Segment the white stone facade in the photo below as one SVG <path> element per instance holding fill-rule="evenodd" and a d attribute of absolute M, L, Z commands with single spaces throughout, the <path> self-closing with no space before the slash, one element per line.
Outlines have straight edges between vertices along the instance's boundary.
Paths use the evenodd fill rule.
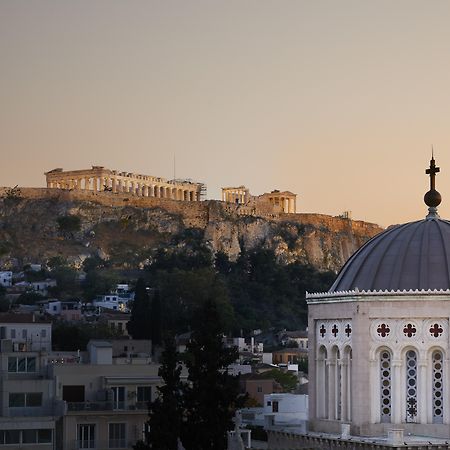
<path fill-rule="evenodd" d="M 309 312 L 310 366 L 310 429 L 314 431 L 338 432 L 342 423 L 350 423 L 352 435 L 375 435 L 386 434 L 388 429 L 398 426 L 412 433 L 438 437 L 448 436 L 450 429 L 449 350 L 450 291 L 370 292 L 329 293 L 308 295 Z"/>

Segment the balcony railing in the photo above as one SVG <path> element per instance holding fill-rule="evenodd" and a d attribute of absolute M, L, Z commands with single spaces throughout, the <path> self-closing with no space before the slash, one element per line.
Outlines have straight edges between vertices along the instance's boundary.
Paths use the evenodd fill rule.
<path fill-rule="evenodd" d="M 132 449 L 133 445 L 135 445 L 136 441 L 131 441 L 124 439 L 111 439 L 107 440 L 80 440 L 72 441 L 70 446 L 71 450 L 94 449 L 98 450 L 115 449 Z"/>
<path fill-rule="evenodd" d="M 67 402 L 67 408 L 68 412 L 85 411 L 120 411 L 141 410 L 146 411 L 148 408 L 148 402 L 124 402 L 102 401 L 89 401 L 85 402 Z"/>

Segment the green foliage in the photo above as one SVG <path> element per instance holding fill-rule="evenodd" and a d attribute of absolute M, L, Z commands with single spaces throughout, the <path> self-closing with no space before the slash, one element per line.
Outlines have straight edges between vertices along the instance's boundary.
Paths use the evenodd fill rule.
<path fill-rule="evenodd" d="M 163 450 L 178 450 L 178 440 L 181 435 L 181 431 L 183 423 L 184 410 L 184 406 L 182 393 L 184 388 L 184 383 L 182 383 L 180 377 L 182 368 L 179 362 L 179 354 L 177 353 L 175 343 L 173 339 L 167 339 L 165 342 L 165 349 L 162 354 L 160 362 L 161 366 L 158 372 L 164 383 L 161 387 L 157 387 L 159 396 L 149 405 L 149 423 L 150 431 L 146 438 L 145 445 L 142 441 L 138 446 L 132 447 L 136 450 L 154 449 Z"/>
<path fill-rule="evenodd" d="M 56 280 L 57 285 L 48 288 L 49 295 L 62 299 L 66 299 L 71 298 L 80 293 L 80 287 L 78 279 L 78 271 L 69 265 L 66 259 L 59 257 L 54 257 L 48 260 L 47 267 L 51 270 L 48 272 L 42 271 L 42 275 L 49 276 Z M 27 276 L 35 277 L 30 272 L 27 272 Z"/>
<path fill-rule="evenodd" d="M 273 379 L 277 382 L 282 386 L 284 392 L 290 392 L 296 389 L 298 382 L 297 377 L 293 374 L 289 372 L 285 372 L 278 369 L 273 369 L 263 373 L 264 379 Z"/>
<path fill-rule="evenodd" d="M 49 277 L 49 273 L 45 270 L 43 269 L 39 271 L 34 271 L 28 268 L 24 267 L 24 270 L 25 280 L 29 282 L 34 282 L 44 280 Z"/>
<path fill-rule="evenodd" d="M 165 384 L 158 389 L 159 397 L 149 405 L 149 417 L 150 432 L 146 437 L 146 442 L 140 442 L 133 448 L 137 450 L 157 449 L 162 450 L 177 450 L 179 437 L 185 450 L 224 450 L 227 445 L 227 431 L 233 427 L 232 419 L 236 408 L 242 406 L 245 399 L 239 396 L 239 388 L 238 377 L 230 376 L 226 367 L 238 358 L 237 350 L 224 347 L 222 338 L 223 328 L 222 317 L 214 301 L 210 298 L 199 306 L 196 312 L 191 339 L 185 355 L 186 366 L 188 370 L 188 384 L 180 381 L 181 368 L 173 339 L 167 339 L 161 361 L 162 365 L 159 372 Z"/>
<path fill-rule="evenodd" d="M 224 283 L 211 268 L 201 268 L 192 270 L 183 270 L 175 269 L 172 271 L 159 272 L 155 280 L 160 289 L 163 300 L 162 317 L 163 328 L 174 332 L 178 334 L 187 331 L 195 316 L 197 309 L 209 299 L 214 297 L 225 327 L 228 331 L 232 325 L 233 319 L 233 310 L 230 303 L 227 290 Z"/>
<path fill-rule="evenodd" d="M 154 256 L 152 265 L 147 268 L 147 276 L 153 286 L 159 288 L 164 301 L 162 309 L 163 328 L 179 333 L 188 331 L 196 307 L 200 304 L 212 293 L 222 313 L 226 319 L 226 330 L 236 333 L 242 330 L 247 331 L 258 328 L 299 329 L 305 327 L 307 322 L 307 311 L 305 292 L 323 291 L 328 289 L 335 276 L 332 272 L 321 273 L 313 267 L 295 263 L 284 265 L 278 262 L 273 251 L 264 249 L 256 249 L 250 252 L 243 252 L 236 262 L 231 262 L 223 252 L 216 253 L 213 270 L 210 265 L 212 260 L 210 252 L 197 241 L 198 237 L 191 229 L 195 239 L 191 237 L 190 244 L 175 248 L 161 249 Z M 182 245 L 178 237 L 175 241 Z"/>
<path fill-rule="evenodd" d="M 221 450 L 227 447 L 227 431 L 233 428 L 232 419 L 234 415 L 234 411 L 238 404 L 239 388 L 238 377 L 231 376 L 226 369 L 228 365 L 234 362 L 239 357 L 236 349 L 225 348 L 222 340 L 223 322 L 220 312 L 214 301 L 210 298 L 198 309 L 193 325 L 194 327 L 190 342 L 187 347 L 187 356 L 186 364 L 189 373 L 188 378 L 189 383 L 185 389 L 184 398 L 186 415 L 181 439 L 185 450 Z"/>
<path fill-rule="evenodd" d="M 58 226 L 60 232 L 70 235 L 81 230 L 81 217 L 74 215 L 64 215 L 66 216 L 61 216 L 57 218 L 57 222 Z"/>
<path fill-rule="evenodd" d="M 151 339 L 152 335 L 152 331 L 150 326 L 151 322 L 151 303 L 144 280 L 141 277 L 137 282 L 135 289 L 135 297 L 132 305 L 130 321 L 127 324 L 128 333 L 135 339 Z"/>
<path fill-rule="evenodd" d="M 1 286 L 0 287 L 0 312 L 5 312 L 9 311 L 10 307 L 10 301 L 5 298 L 6 291 L 5 287 Z"/>
<path fill-rule="evenodd" d="M 15 185 L 15 186 L 11 188 L 7 188 L 2 196 L 5 202 L 5 204 L 13 205 L 18 203 L 22 200 L 22 196 L 21 189 L 17 186 L 19 185 Z"/>
<path fill-rule="evenodd" d="M 86 350 L 87 343 L 92 339 L 109 339 L 118 337 L 117 333 L 105 324 L 101 323 L 102 324 L 94 323 L 96 324 L 82 323 L 76 324 L 59 321 L 52 324 L 52 334 L 53 350 L 60 351 Z"/>
<path fill-rule="evenodd" d="M 45 297 L 38 293 L 37 292 L 29 291 L 30 292 L 25 292 L 20 295 L 15 302 L 17 304 L 29 305 L 33 305 L 37 303 L 37 302 L 45 299 Z"/>
<path fill-rule="evenodd" d="M 0 312 L 8 312 L 10 308 L 10 301 L 3 297 L 4 298 L 0 298 Z"/>
<path fill-rule="evenodd" d="M 298 364 L 298 370 L 302 372 L 308 374 L 308 360 L 306 357 L 305 359 L 301 359 Z"/>
<path fill-rule="evenodd" d="M 321 273 L 311 266 L 307 266 L 297 263 L 286 265 L 279 264 L 273 252 L 269 250 L 258 249 L 251 252 L 243 252 L 235 263 L 230 262 L 230 269 L 222 269 L 228 265 L 222 260 L 219 267 L 215 267 L 227 285 L 230 298 L 236 314 L 236 323 L 240 329 L 249 330 L 257 328 L 267 329 L 269 327 L 292 329 L 304 328 L 307 322 L 307 309 L 305 297 L 305 291 L 322 291 L 328 289 L 335 275 L 331 273 Z"/>
<path fill-rule="evenodd" d="M 84 298 L 89 301 L 95 299 L 97 295 L 102 295 L 111 291 L 114 286 L 118 283 L 119 279 L 118 274 L 114 270 L 106 269 L 99 269 L 95 268 L 90 270 L 86 272 L 86 277 L 82 284 L 83 294 Z"/>
<path fill-rule="evenodd" d="M 7 255 L 13 248 L 13 244 L 11 242 L 5 241 L 1 241 L 0 244 L 0 257 L 3 256 Z"/>

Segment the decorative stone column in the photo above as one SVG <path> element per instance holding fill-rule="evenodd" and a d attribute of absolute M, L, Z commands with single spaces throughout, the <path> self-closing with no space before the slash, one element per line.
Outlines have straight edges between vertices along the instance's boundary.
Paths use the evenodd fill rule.
<path fill-rule="evenodd" d="M 402 421 L 402 413 L 404 409 L 402 391 L 401 373 L 402 365 L 402 361 L 397 359 L 391 361 L 392 373 L 392 391 L 393 395 L 392 400 L 392 422 L 399 425 Z"/>
<path fill-rule="evenodd" d="M 418 415 L 419 423 L 426 424 L 427 422 L 427 412 L 429 403 L 427 393 L 428 380 L 427 379 L 427 363 L 426 359 L 419 359 L 418 364 L 418 377 L 419 381 L 418 390 L 418 398 L 419 400 L 417 405 L 418 409 Z"/>
<path fill-rule="evenodd" d="M 335 359 L 326 359 L 326 367 L 328 375 L 328 420 L 335 420 L 335 405 L 336 401 L 335 394 L 335 385 L 336 379 L 335 381 L 336 369 L 336 363 Z"/>

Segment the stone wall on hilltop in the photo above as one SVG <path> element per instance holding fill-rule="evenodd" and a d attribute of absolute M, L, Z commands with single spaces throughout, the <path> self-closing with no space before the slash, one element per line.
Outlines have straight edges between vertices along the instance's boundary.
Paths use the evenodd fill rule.
<path fill-rule="evenodd" d="M 117 265 L 142 267 L 150 262 L 152 251 L 173 244 L 173 237 L 178 236 L 177 245 L 188 245 L 180 241 L 189 229 L 198 229 L 202 231 L 203 241 L 214 253 L 221 251 L 234 260 L 243 249 L 249 250 L 259 247 L 272 249 L 282 263 L 300 262 L 314 265 L 317 269 L 338 271 L 351 254 L 367 240 L 382 230 L 378 225 L 318 214 L 279 214 L 243 215 L 237 206 L 219 201 L 188 202 L 105 192 L 74 191 L 42 188 L 21 188 L 19 198 L 0 200 L 0 267 L 20 267 L 28 263 L 45 263 L 51 256 L 62 256 L 78 266 L 88 256 L 95 254 L 112 261 Z M 57 219 L 66 215 L 77 215 L 81 222 L 81 230 L 74 233 L 64 233 L 59 229 Z M 7 188 L 0 188 L 0 197 L 4 196 Z"/>

